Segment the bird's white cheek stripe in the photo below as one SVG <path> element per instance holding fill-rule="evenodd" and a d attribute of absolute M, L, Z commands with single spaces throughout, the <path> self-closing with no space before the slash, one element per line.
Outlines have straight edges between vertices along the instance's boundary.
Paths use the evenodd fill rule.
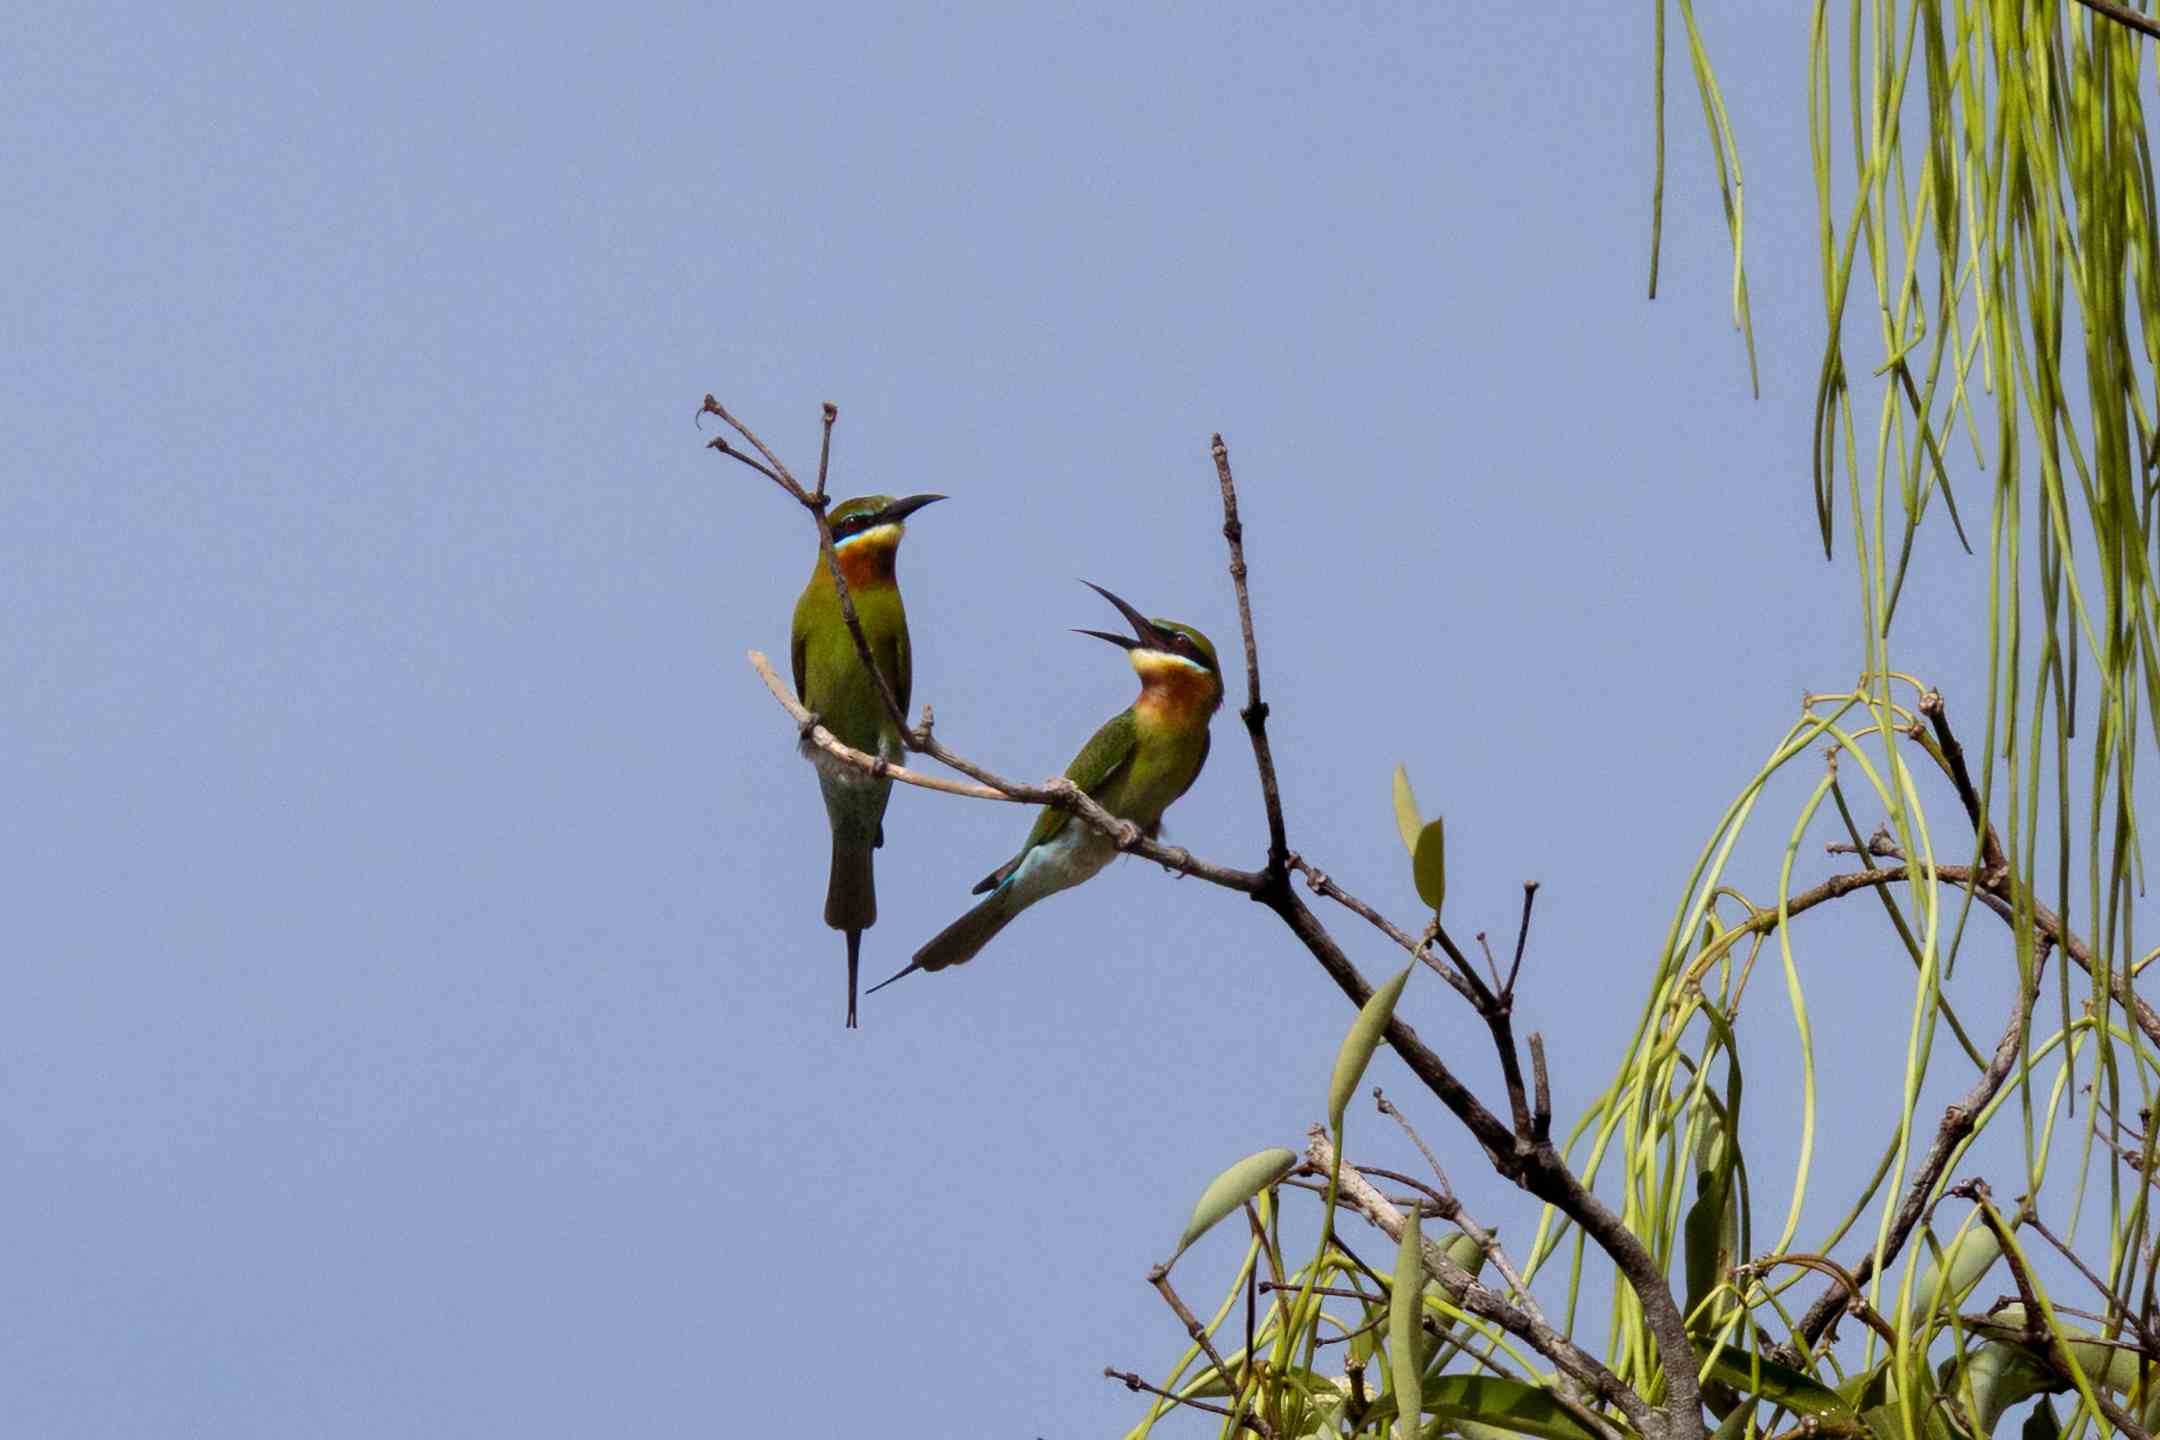
<path fill-rule="evenodd" d="M 865 540 L 874 538 L 884 541 L 897 542 L 901 535 L 903 527 L 897 523 L 887 523 L 855 534 L 835 542 L 835 550 L 841 550 Z"/>
<path fill-rule="evenodd" d="M 1136 650 L 1132 652 L 1133 667 L 1144 676 L 1152 670 L 1160 670 L 1168 665 L 1176 665 L 1195 672 L 1206 673 L 1206 667 L 1181 655 L 1168 652 L 1151 650 Z"/>

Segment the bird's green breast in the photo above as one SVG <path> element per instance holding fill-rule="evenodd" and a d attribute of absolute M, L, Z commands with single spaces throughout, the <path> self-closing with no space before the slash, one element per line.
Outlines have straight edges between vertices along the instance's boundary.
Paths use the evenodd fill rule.
<path fill-rule="evenodd" d="M 1201 770 L 1208 748 L 1208 733 L 1205 718 L 1193 725 L 1186 716 L 1154 716 L 1146 706 L 1134 707 L 1134 745 L 1130 761 L 1114 777 L 1097 798 L 1112 813 L 1149 829 L 1159 822 L 1164 811 L 1190 787 Z"/>

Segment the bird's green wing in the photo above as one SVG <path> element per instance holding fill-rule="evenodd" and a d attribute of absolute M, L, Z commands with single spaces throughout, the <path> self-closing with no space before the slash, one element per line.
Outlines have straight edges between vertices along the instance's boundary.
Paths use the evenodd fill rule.
<path fill-rule="evenodd" d="M 892 652 L 889 659 L 898 706 L 903 716 L 908 715 L 910 708 L 912 675 L 911 649 L 907 630 L 904 621 L 897 629 L 893 639 Z"/>
<path fill-rule="evenodd" d="M 1130 761 L 1137 745 L 1136 720 L 1130 708 L 1106 722 L 1084 746 L 1065 771 L 1065 776 L 1091 797 L 1098 796 Z M 993 889 L 1013 872 L 1031 849 L 1055 837 L 1072 818 L 1067 812 L 1052 805 L 1043 808 L 1023 845 L 1013 858 L 974 887 L 977 894 Z"/>
<path fill-rule="evenodd" d="M 806 658 L 807 628 L 798 622 L 791 631 L 791 665 L 796 697 L 807 707 L 806 684 Z"/>

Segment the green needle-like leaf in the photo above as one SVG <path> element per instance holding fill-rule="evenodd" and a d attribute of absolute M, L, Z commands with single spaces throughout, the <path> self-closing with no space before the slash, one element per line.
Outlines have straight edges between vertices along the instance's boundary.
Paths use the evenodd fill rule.
<path fill-rule="evenodd" d="M 1297 1163 L 1296 1154 L 1285 1148 L 1278 1147 L 1256 1152 L 1223 1171 L 1206 1187 L 1178 1243 L 1173 1260 L 1216 1223 L 1287 1174 Z"/>
<path fill-rule="evenodd" d="M 1328 1115 L 1331 1129 L 1340 1134 L 1345 1110 L 1383 1036 L 1413 966 L 1408 967 L 1373 993 L 1361 1009 L 1340 1047 L 1331 1078 Z"/>

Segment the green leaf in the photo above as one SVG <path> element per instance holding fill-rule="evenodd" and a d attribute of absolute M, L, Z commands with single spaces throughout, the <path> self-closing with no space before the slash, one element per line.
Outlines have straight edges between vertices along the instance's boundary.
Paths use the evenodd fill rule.
<path fill-rule="evenodd" d="M 1377 990 L 1365 1003 L 1346 1035 L 1338 1052 L 1330 1082 L 1328 1115 L 1331 1129 L 1340 1134 L 1345 1109 L 1382 1038 L 1414 963 Z"/>
<path fill-rule="evenodd" d="M 1891 1379 L 1892 1359 L 1886 1358 L 1867 1370 L 1855 1372 L 1835 1388 L 1854 1409 L 1864 1412 L 1888 1402 L 1895 1391 Z"/>
<path fill-rule="evenodd" d="M 2139 1379 L 2140 1362 L 2137 1352 L 2107 1344 L 2087 1329 L 2058 1324 L 2056 1330 L 2073 1358 L 2091 1381 L 2124 1394 L 2133 1390 Z M 2000 1338 L 2015 1344 L 2021 1342 L 2025 1324 L 2025 1306 L 2012 1302 L 1993 1311 L 1986 1322 L 1968 1326 L 1971 1333 Z"/>
<path fill-rule="evenodd" d="M 2049 1369 L 2019 1345 L 1997 1340 L 1978 1346 L 1945 1382 L 1945 1389 L 1962 1399 L 1968 1398 L 1979 1434 L 1990 1434 L 2007 1410 L 2033 1395 L 2064 1389 L 2066 1384 L 2055 1377 Z M 1958 1365 L 1954 1358 L 1943 1363 L 1946 1371 Z"/>
<path fill-rule="evenodd" d="M 1756 1395 L 1803 1415 L 1853 1417 L 1855 1412 L 1848 1400 L 1802 1371 L 1764 1359 L 1738 1347 L 1697 1344 L 1697 1352 L 1710 1361 L 1709 1375 L 1745 1394 Z"/>
<path fill-rule="evenodd" d="M 1730 1414 L 1726 1416 L 1713 1433 L 1712 1440 L 1740 1440 L 1755 1433 L 1752 1424 L 1758 1405 L 1753 1401 L 1735 1405 Z"/>
<path fill-rule="evenodd" d="M 1723 1281 L 1738 1248 L 1738 1215 L 1733 1193 L 1735 1150 L 1725 1140 L 1722 1122 L 1713 1111 L 1697 1156 L 1695 1181 L 1697 1197 L 1683 1221 L 1686 1290 L 1685 1311 L 1695 1328 L 1715 1327 L 1715 1316 L 1698 1312 L 1704 1301 Z"/>
<path fill-rule="evenodd" d="M 1443 1418 L 1448 1428 L 1472 1440 L 1497 1440 L 1498 1435 L 1527 1435 L 1543 1440 L 1597 1440 L 1596 1436 L 1559 1405 L 1550 1392 L 1538 1386 L 1500 1377 L 1456 1373 L 1435 1376 L 1423 1383 L 1420 1410 Z M 1365 1414 L 1367 1426 L 1397 1417 L 1395 1395 L 1381 1397 Z"/>
<path fill-rule="evenodd" d="M 1932 1266 L 1921 1275 L 1912 1293 L 1914 1306 L 1920 1314 L 1943 1313 L 1960 1305 L 2001 1255 L 2001 1246 L 1992 1230 L 1977 1224 L 1966 1230 L 1945 1252 L 1947 1283 L 1940 1302 L 1932 1312 L 1928 1308 L 1935 1297 L 1938 1284 L 1943 1283 L 1944 1269 Z"/>
<path fill-rule="evenodd" d="M 1422 900 L 1437 914 L 1441 908 L 1446 888 L 1444 822 L 1437 818 L 1419 830 L 1413 850 L 1413 874 L 1417 890 Z"/>
<path fill-rule="evenodd" d="M 1393 802 L 1396 821 L 1406 852 L 1414 857 L 1418 835 L 1422 822 L 1405 768 L 1398 764 L 1393 776 Z"/>
<path fill-rule="evenodd" d="M 1390 1299 L 1389 1332 L 1389 1359 L 1392 1388 L 1397 1397 L 1420 1394 L 1422 1366 L 1419 1359 L 1420 1319 L 1425 1276 L 1420 1229 L 1420 1207 L 1413 1205 L 1404 1215 Z M 1399 1430 L 1406 1440 L 1417 1440 L 1419 1425 L 1417 1414 L 1398 1414 Z M 1399 982 L 1393 988 L 1399 992 Z"/>
<path fill-rule="evenodd" d="M 1297 1156 L 1289 1149 L 1279 1147 L 1256 1152 L 1223 1171 L 1206 1187 L 1178 1244 L 1173 1260 L 1216 1223 L 1287 1174 L 1297 1163 Z"/>

